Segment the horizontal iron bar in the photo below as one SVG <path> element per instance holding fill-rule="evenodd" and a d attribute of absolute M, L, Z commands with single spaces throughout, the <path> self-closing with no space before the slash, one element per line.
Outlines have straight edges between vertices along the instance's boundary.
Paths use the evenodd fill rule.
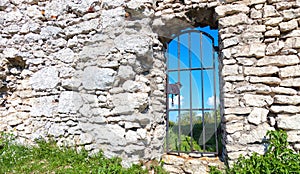
<path fill-rule="evenodd" d="M 167 70 L 167 72 L 171 72 L 182 71 L 187 71 L 202 70 L 214 70 L 214 68 L 212 67 L 208 67 L 206 68 L 189 68 L 175 69 L 171 69 Z"/>
<path fill-rule="evenodd" d="M 205 112 L 205 110 L 210 111 L 215 111 L 215 109 L 213 108 L 193 108 L 192 111 L 198 111 L 196 110 L 200 111 L 204 110 Z M 184 109 L 182 108 L 180 109 L 170 109 L 167 111 L 179 111 L 177 110 L 186 111 L 190 111 L 190 109 L 186 108 L 188 109 Z"/>

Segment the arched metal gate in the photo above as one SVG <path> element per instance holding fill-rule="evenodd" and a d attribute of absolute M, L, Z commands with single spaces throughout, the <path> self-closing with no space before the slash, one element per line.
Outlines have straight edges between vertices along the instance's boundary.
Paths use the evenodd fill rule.
<path fill-rule="evenodd" d="M 218 56 L 218 46 L 213 36 L 203 31 L 193 29 L 184 31 L 180 35 L 174 36 L 172 40 L 168 43 L 168 47 L 166 52 L 167 64 L 167 127 L 166 150 L 169 153 L 183 153 L 218 154 L 219 145 L 218 128 L 220 121 L 219 96 Z"/>

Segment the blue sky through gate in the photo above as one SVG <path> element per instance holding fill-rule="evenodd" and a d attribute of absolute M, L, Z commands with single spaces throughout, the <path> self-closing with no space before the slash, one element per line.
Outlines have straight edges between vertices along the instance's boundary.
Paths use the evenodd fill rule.
<path fill-rule="evenodd" d="M 174 38 L 169 44 L 167 52 L 168 62 L 168 70 L 176 70 L 178 67 L 178 37 L 180 44 L 180 61 L 179 63 L 180 69 L 186 68 L 213 68 L 213 54 L 215 54 L 215 58 L 216 82 L 216 97 L 218 102 L 219 96 L 218 61 L 218 57 L 217 53 L 213 52 L 212 43 L 213 42 L 210 38 L 203 34 L 202 35 L 202 45 L 199 38 L 201 37 L 199 32 L 192 32 L 190 35 L 191 44 L 190 45 L 191 48 L 189 53 L 189 44 L 188 33 L 186 33 Z M 206 109 L 210 108 L 214 108 L 214 77 L 214 71 L 212 70 L 204 70 L 203 73 L 204 95 L 204 100 L 202 104 L 202 91 L 201 70 L 196 70 L 192 71 L 191 76 L 191 87 L 190 84 L 190 71 L 180 71 L 180 81 L 182 85 L 180 99 L 180 109 L 189 109 L 191 104 L 193 108 L 202 108 L 203 105 Z M 196 30 L 204 32 L 208 34 L 214 38 L 214 46 L 218 46 L 218 30 L 212 30 L 208 27 L 200 28 L 201 27 L 192 29 L 192 30 Z M 169 72 L 168 76 L 169 78 L 169 84 L 173 84 L 178 82 L 178 70 L 173 72 Z M 170 97 L 169 101 L 169 109 L 178 109 L 178 96 L 174 98 L 174 105 L 172 106 Z M 169 120 L 176 122 L 178 113 L 177 111 L 171 111 L 169 114 Z M 202 111 L 196 112 L 198 116 L 202 115 Z M 190 97 L 190 89 L 193 95 Z M 201 54 L 203 60 L 201 64 L 201 62 Z M 192 98 L 192 103 L 189 98 Z M 191 58 L 189 61 L 189 54 Z M 187 29 L 186 31 L 191 30 L 191 29 Z"/>

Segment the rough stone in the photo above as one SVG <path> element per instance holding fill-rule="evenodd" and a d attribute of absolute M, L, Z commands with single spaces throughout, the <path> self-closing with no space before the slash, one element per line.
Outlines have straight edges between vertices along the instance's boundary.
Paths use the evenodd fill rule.
<path fill-rule="evenodd" d="M 231 15 L 233 14 L 242 12 L 243 13 L 248 13 L 249 11 L 249 7 L 243 4 L 229 4 L 227 5 L 215 7 L 217 8 L 215 10 L 219 17 L 223 17 L 227 15 Z"/>
<path fill-rule="evenodd" d="M 270 65 L 281 66 L 294 65 L 299 63 L 300 62 L 298 56 L 294 55 L 287 55 L 285 56 L 277 56 L 265 57 L 257 61 L 257 66 L 266 66 Z"/>
<path fill-rule="evenodd" d="M 281 68 L 279 73 L 280 77 L 285 77 L 283 78 L 288 77 L 295 77 L 300 76 L 300 66 L 298 65 L 294 66 L 292 66 Z"/>
<path fill-rule="evenodd" d="M 277 113 L 299 113 L 300 111 L 300 107 L 294 106 L 284 106 L 276 105 L 272 105 L 270 109 L 272 112 Z"/>
<path fill-rule="evenodd" d="M 83 72 L 82 79 L 82 83 L 84 88 L 88 90 L 98 89 L 102 90 L 109 89 L 112 87 L 112 82 L 113 84 L 116 72 L 112 69 L 108 68 L 100 68 L 93 66 L 89 66 L 91 67 L 86 67 Z"/>
<path fill-rule="evenodd" d="M 294 78 L 292 79 L 291 77 L 290 79 L 286 79 L 282 80 L 282 83 L 281 81 L 280 86 L 289 87 L 300 87 L 300 78 Z"/>
<path fill-rule="evenodd" d="M 117 94 L 112 96 L 112 102 L 115 107 L 113 111 L 113 113 L 118 115 L 121 114 L 131 114 L 135 112 L 136 110 L 140 111 L 144 111 L 148 105 L 148 95 L 145 93 L 132 93 L 134 94 L 128 93 L 120 93 L 122 94 Z"/>
<path fill-rule="evenodd" d="M 277 120 L 278 127 L 280 128 L 289 130 L 290 129 L 298 129 L 299 131 L 300 127 L 300 115 L 296 114 L 297 115 L 278 115 Z"/>
<path fill-rule="evenodd" d="M 252 83 L 257 83 L 272 84 L 280 84 L 281 80 L 280 78 L 274 77 L 250 77 L 249 81 Z"/>
<path fill-rule="evenodd" d="M 261 142 L 265 139 L 266 134 L 268 130 L 274 130 L 274 128 L 269 126 L 267 123 L 264 123 L 257 126 L 257 127 L 251 130 L 247 133 L 246 134 L 242 134 L 241 137 L 245 137 L 244 138 L 239 139 L 239 143 L 244 144 L 250 143 Z"/>
<path fill-rule="evenodd" d="M 257 125 L 258 125 L 266 121 L 267 121 L 267 116 L 269 112 L 267 109 L 261 108 L 254 108 L 250 114 L 249 113 L 248 120 L 249 122 L 254 124 Z"/>
<path fill-rule="evenodd" d="M 281 22 L 279 25 L 280 30 L 281 32 L 285 32 L 290 31 L 296 28 L 297 28 L 298 24 L 297 20 L 290 20 L 292 21 L 285 22 Z"/>
<path fill-rule="evenodd" d="M 59 98 L 59 102 L 58 109 L 57 107 L 58 112 L 63 113 L 77 113 L 80 108 L 83 104 L 83 100 L 79 93 L 77 92 L 69 91 L 65 91 L 63 92 L 62 92 Z"/>
<path fill-rule="evenodd" d="M 279 70 L 279 68 L 274 66 L 266 66 L 264 67 L 245 67 L 244 72 L 247 75 L 254 75 L 261 76 L 274 74 L 278 72 Z"/>
<path fill-rule="evenodd" d="M 30 83 L 33 89 L 38 90 L 42 90 L 54 88 L 56 87 L 60 80 L 58 76 L 58 73 L 57 68 L 53 67 L 46 67 L 42 69 L 33 74 L 33 75 L 30 79 Z"/>
<path fill-rule="evenodd" d="M 272 97 L 267 95 L 259 95 L 249 94 L 245 94 L 243 98 L 244 98 L 246 105 L 251 106 L 262 107 L 271 105 L 273 102 L 274 101 Z"/>
<path fill-rule="evenodd" d="M 274 98 L 274 103 L 281 104 L 287 104 L 296 105 L 300 103 L 300 96 L 295 96 L 279 95 L 275 95 Z"/>

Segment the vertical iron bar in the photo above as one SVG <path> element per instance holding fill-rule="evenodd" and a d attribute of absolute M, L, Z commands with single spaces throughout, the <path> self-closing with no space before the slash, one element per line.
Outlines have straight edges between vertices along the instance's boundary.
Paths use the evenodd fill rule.
<path fill-rule="evenodd" d="M 214 40 L 212 40 L 212 44 L 213 58 L 213 68 L 214 84 L 214 112 L 215 126 L 214 124 L 215 129 L 214 131 L 215 137 L 216 147 L 216 151 L 218 154 L 218 141 L 217 126 L 217 105 L 215 104 L 217 104 L 216 100 L 217 102 L 216 91 L 216 64 L 215 53 L 214 44 Z"/>
<path fill-rule="evenodd" d="M 189 110 L 190 114 L 190 131 L 191 139 L 190 144 L 191 142 L 191 147 L 190 149 L 192 153 L 193 151 L 193 122 L 192 115 L 193 117 L 192 112 L 192 70 L 190 70 L 189 73 L 190 90 L 190 112 Z M 188 37 L 189 35 L 188 39 L 188 43 L 189 55 L 189 65 L 190 69 L 192 68 L 192 64 L 191 49 L 191 34 L 189 31 Z"/>
<path fill-rule="evenodd" d="M 167 67 L 166 80 L 166 90 L 165 88 L 166 92 L 166 115 L 167 113 L 166 118 L 167 116 L 166 123 L 167 121 L 166 125 L 167 129 L 166 127 L 166 150 L 168 154 L 169 150 L 169 99 L 168 88 L 167 90 L 169 83 L 169 73 L 168 71 L 170 66 L 169 63 L 169 45 L 167 45 L 167 52 L 166 59 L 167 65 L 166 69 Z"/>
<path fill-rule="evenodd" d="M 179 144 L 178 151 L 178 155 L 180 155 L 181 147 L 181 124 L 180 126 L 181 122 L 181 118 L 180 105 L 181 105 L 180 98 L 181 92 L 180 94 L 180 90 L 179 88 L 178 101 L 178 140 Z M 177 49 L 178 53 L 177 57 L 178 55 L 178 82 L 180 82 L 180 44 L 181 46 L 180 41 L 180 36 L 178 36 L 178 41 L 177 46 L 178 48 Z"/>
<path fill-rule="evenodd" d="M 202 126 L 203 142 L 203 151 L 207 150 L 206 149 L 206 142 L 205 142 L 206 140 L 205 135 L 206 137 L 205 127 L 205 123 L 204 106 L 204 72 L 203 72 L 204 70 L 202 69 L 201 72 L 201 84 L 202 90 L 201 88 L 202 98 Z M 203 51 L 202 47 L 203 43 L 203 36 L 201 31 L 200 36 L 200 53 L 201 65 L 203 69 L 204 68 L 203 59 Z"/>

